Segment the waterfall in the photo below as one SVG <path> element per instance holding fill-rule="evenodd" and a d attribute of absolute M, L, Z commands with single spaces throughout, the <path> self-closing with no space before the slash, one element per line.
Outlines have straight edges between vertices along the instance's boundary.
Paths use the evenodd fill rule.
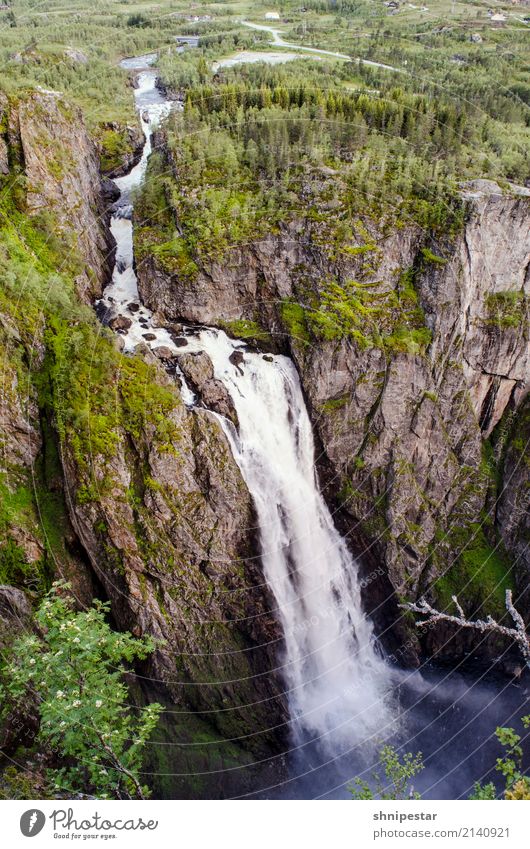
<path fill-rule="evenodd" d="M 188 346 L 177 348 L 168 330 L 156 326 L 152 313 L 139 300 L 133 255 L 132 190 L 142 182 L 151 148 L 151 134 L 156 123 L 171 107 L 156 88 L 156 72 L 148 69 L 139 74 L 135 96 L 146 140 L 142 158 L 127 176 L 114 180 L 121 193 L 110 222 L 118 246 L 113 276 L 98 307 L 101 315 L 126 317 L 128 326 L 121 328 L 125 351 L 132 351 L 140 341 L 155 348 L 161 344 L 175 351 L 206 351 L 212 360 L 216 377 L 223 382 L 231 397 L 239 418 L 239 430 L 223 417 L 218 416 L 254 502 L 258 518 L 263 572 L 274 598 L 276 614 L 282 626 L 285 645 L 282 668 L 296 742 L 316 739 L 334 754 L 376 736 L 383 736 L 391 715 L 384 697 L 389 685 L 389 670 L 376 649 L 370 621 L 362 613 L 356 564 L 334 524 L 316 481 L 312 430 L 295 367 L 287 357 L 264 355 L 248 351 L 243 342 L 231 340 L 220 330 L 185 331 Z M 127 59 L 124 67 L 142 69 L 152 57 L 140 57 L 137 64 Z M 195 399 L 182 379 L 184 401 L 191 406 Z M 234 350 L 243 355 L 234 363 Z"/>
<path fill-rule="evenodd" d="M 229 339 L 222 331 L 206 330 L 189 339 L 187 350 L 206 350 L 212 361 L 216 378 L 222 381 L 232 398 L 240 424 L 237 431 L 231 422 L 219 416 L 237 462 L 254 501 L 258 519 L 263 572 L 275 600 L 276 612 L 283 629 L 286 650 L 282 666 L 295 734 L 299 740 L 315 738 L 333 750 L 383 732 L 389 717 L 383 693 L 388 689 L 389 670 L 376 649 L 371 624 L 362 611 L 356 564 L 336 528 L 316 482 L 312 429 L 296 370 L 290 358 L 246 351 L 242 343 Z M 234 349 L 244 353 L 234 363 Z"/>

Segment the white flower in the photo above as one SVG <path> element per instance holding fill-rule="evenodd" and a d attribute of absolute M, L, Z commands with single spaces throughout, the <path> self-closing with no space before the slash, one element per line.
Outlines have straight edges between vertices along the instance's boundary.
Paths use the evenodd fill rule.
<path fill-rule="evenodd" d="M 66 722 L 65 721 L 61 721 L 60 726 L 60 727 L 64 727 L 66 726 Z"/>
<path fill-rule="evenodd" d="M 81 640 L 77 637 L 76 636 L 73 640 L 73 643 L 79 643 L 80 641 Z"/>
<path fill-rule="evenodd" d="M 102 706 L 103 702 L 102 700 L 96 700 L 95 704 L 96 708 L 100 708 Z"/>
<path fill-rule="evenodd" d="M 34 658 L 31 658 L 29 662 L 29 665 L 34 666 L 36 662 Z"/>
<path fill-rule="evenodd" d="M 56 698 L 58 699 L 62 699 L 64 696 L 64 691 L 60 690 L 57 690 L 56 693 Z"/>
<path fill-rule="evenodd" d="M 77 699 L 73 701 L 72 707 L 79 707 L 81 705 L 81 701 L 78 699 Z"/>
<path fill-rule="evenodd" d="M 60 631 L 64 631 L 66 628 L 66 624 L 64 623 L 63 622 L 60 626 Z"/>

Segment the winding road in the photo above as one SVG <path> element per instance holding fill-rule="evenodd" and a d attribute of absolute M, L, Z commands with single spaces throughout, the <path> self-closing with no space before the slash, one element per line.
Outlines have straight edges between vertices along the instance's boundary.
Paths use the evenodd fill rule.
<path fill-rule="evenodd" d="M 316 48 L 305 46 L 292 42 L 285 41 L 281 35 L 281 30 L 271 27 L 243 20 L 239 22 L 244 26 L 260 31 L 269 32 L 272 36 L 271 45 L 275 47 L 293 49 L 319 55 L 361 63 L 361 60 L 364 64 L 404 74 L 404 70 L 385 64 L 374 61 L 353 57 L 347 54 Z"/>

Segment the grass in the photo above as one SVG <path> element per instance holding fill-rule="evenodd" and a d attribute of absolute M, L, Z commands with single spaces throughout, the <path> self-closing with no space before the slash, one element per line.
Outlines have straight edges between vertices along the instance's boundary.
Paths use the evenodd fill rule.
<path fill-rule="evenodd" d="M 523 291 L 517 289 L 508 290 L 489 294 L 485 298 L 486 316 L 484 319 L 484 323 L 489 326 L 494 327 L 500 330 L 505 330 L 513 328 L 521 328 L 521 330 L 528 330 L 528 299 Z"/>
<path fill-rule="evenodd" d="M 282 308 L 282 318 L 293 338 L 308 340 L 310 333 L 316 339 L 331 340 L 349 339 L 363 349 L 379 347 L 392 354 L 402 353 L 423 354 L 431 341 L 431 331 L 425 326 L 423 313 L 417 301 L 417 296 L 408 288 L 388 291 L 382 290 L 376 283 L 361 283 L 348 279 L 342 283 L 328 279 L 319 287 L 319 291 L 310 298 L 312 305 L 306 307 L 286 301 Z"/>
<path fill-rule="evenodd" d="M 129 139 L 125 134 L 114 129 L 106 129 L 99 133 L 99 142 L 101 149 L 100 159 L 102 172 L 111 172 L 117 168 L 122 164 L 126 156 L 133 154 L 133 147 Z"/>

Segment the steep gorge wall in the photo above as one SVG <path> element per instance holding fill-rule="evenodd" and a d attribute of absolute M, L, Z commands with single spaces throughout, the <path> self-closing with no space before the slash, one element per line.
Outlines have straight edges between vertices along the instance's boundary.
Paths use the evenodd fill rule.
<path fill-rule="evenodd" d="M 24 209 L 30 217 L 40 220 L 49 232 L 49 238 L 60 242 L 64 253 L 64 263 L 74 274 L 80 298 L 87 304 L 100 295 L 111 268 L 114 244 L 107 227 L 106 210 L 99 170 L 99 155 L 85 125 L 81 112 L 67 104 L 56 92 L 33 91 L 11 103 L 0 91 L 0 172 L 10 178 L 12 191 L 24 197 Z"/>
<path fill-rule="evenodd" d="M 502 541 L 510 537 L 510 550 L 515 551 L 507 517 L 514 478 L 505 471 L 500 510 L 495 477 L 503 467 L 505 451 L 494 457 L 489 439 L 501 419 L 517 409 L 526 395 L 529 364 L 528 298 L 530 293 L 529 199 L 527 190 L 504 192 L 490 181 L 477 181 L 464 187 L 467 210 L 464 228 L 453 237 L 434 238 L 412 226 L 382 233 L 368 220 L 366 244 L 353 245 L 349 256 L 331 259 L 313 240 L 311 230 L 296 222 L 282 226 L 281 232 L 246 246 L 234 246 L 223 258 L 202 264 L 194 277 L 168 273 L 153 254 L 146 257 L 138 268 L 140 290 L 145 303 L 168 319 L 223 325 L 238 321 L 256 322 L 272 335 L 269 344 L 292 355 L 298 367 L 319 444 L 322 485 L 356 551 L 364 552 L 367 573 L 374 564 L 384 563 L 385 576 L 367 588 L 367 601 L 382 631 L 388 630 L 389 615 L 397 617 L 396 600 L 416 598 L 426 592 L 444 605 L 457 590 L 470 613 L 480 607 L 501 613 L 504 586 L 528 582 L 528 570 L 519 565 L 512 576 Z M 431 332 L 430 344 L 422 346 L 400 338 L 398 324 L 408 298 L 407 310 Z M 355 280 L 354 296 L 363 287 L 363 318 L 349 330 L 340 320 L 340 308 L 356 309 L 348 284 Z M 464 649 L 464 644 L 433 647 L 450 657 Z M 336 307 L 328 296 L 330 278 L 339 286 Z M 528 492 L 519 487 L 520 512 L 527 510 Z M 319 332 L 318 317 L 328 321 L 326 332 Z M 329 315 L 333 316 L 337 329 L 329 331 Z M 413 649 L 414 637 L 405 640 Z"/>

